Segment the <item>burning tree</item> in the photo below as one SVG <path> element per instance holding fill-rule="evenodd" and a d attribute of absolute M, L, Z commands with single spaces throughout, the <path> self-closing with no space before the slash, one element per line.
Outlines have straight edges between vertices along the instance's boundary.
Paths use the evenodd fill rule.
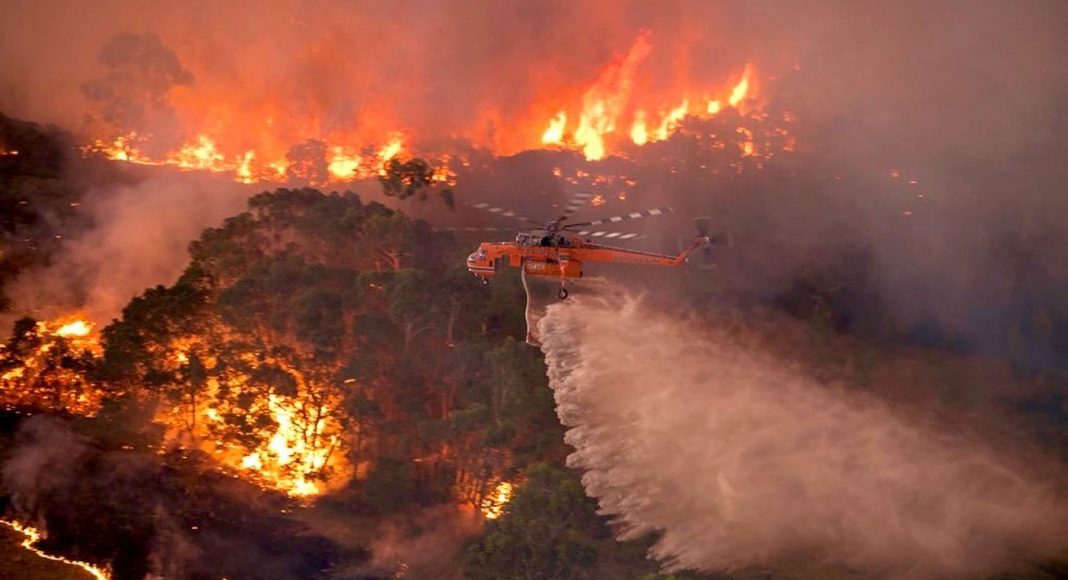
<path fill-rule="evenodd" d="M 93 327 L 84 320 L 72 318 L 52 323 L 39 322 L 29 318 L 23 318 L 15 322 L 9 342 L 0 346 L 0 402 L 9 407 L 41 408 L 53 411 L 92 414 L 99 408 L 100 396 L 98 386 L 91 377 L 97 361 L 93 351 L 96 347 L 95 340 L 90 336 Z"/>
<path fill-rule="evenodd" d="M 466 282 L 459 249 L 448 236 L 375 203 L 364 204 L 353 194 L 327 195 L 311 190 L 282 190 L 250 199 L 248 211 L 205 233 L 191 246 L 192 262 L 175 286 L 153 288 L 129 303 L 121 320 L 104 330 L 105 355 L 101 373 L 113 395 L 158 402 L 157 420 L 167 425 L 173 442 L 204 449 L 237 473 L 293 495 L 308 496 L 339 488 L 355 475 L 358 488 L 374 489 L 385 476 L 393 490 L 406 488 L 435 502 L 462 495 L 470 465 L 484 456 L 499 456 L 492 448 L 506 446 L 517 430 L 510 418 L 524 414 L 514 385 L 505 401 L 485 384 L 502 380 L 491 371 L 458 362 L 494 347 L 484 338 L 483 320 L 495 308 L 513 308 L 511 303 L 481 303 Z M 479 476 L 476 505 L 490 494 L 509 466 L 499 460 Z M 494 424 L 467 420 L 483 414 L 478 409 L 493 409 Z M 515 358 L 523 354 L 514 347 L 503 356 Z M 539 418 L 554 422 L 550 410 Z M 496 430 L 489 445 L 480 441 Z"/>

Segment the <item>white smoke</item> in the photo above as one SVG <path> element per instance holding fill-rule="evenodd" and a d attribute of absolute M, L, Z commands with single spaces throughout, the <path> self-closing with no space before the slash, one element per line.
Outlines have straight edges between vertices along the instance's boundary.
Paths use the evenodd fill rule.
<path fill-rule="evenodd" d="M 63 314 L 82 309 L 91 320 L 104 325 L 118 315 L 129 300 L 151 286 L 174 283 L 188 263 L 187 245 L 197 238 L 204 228 L 220 225 L 223 219 L 241 211 L 251 191 L 246 187 L 202 175 L 164 174 L 130 185 L 115 185 L 90 192 L 85 202 L 93 226 L 66 239 L 63 248 L 49 265 L 22 273 L 9 291 L 15 303 L 15 316 L 29 314 L 42 319 Z"/>
<path fill-rule="evenodd" d="M 560 418 L 569 429 L 565 440 L 575 448 L 568 464 L 583 470 L 585 490 L 622 524 L 624 538 L 658 530 L 662 534 L 651 554 L 671 568 L 694 568 L 710 571 L 771 567 L 806 572 L 851 570 L 865 577 L 918 578 L 953 578 L 988 572 L 1021 559 L 1047 557 L 1066 545 L 1068 505 L 1056 490 L 1057 480 L 1046 482 L 1013 459 L 978 442 L 914 420 L 870 396 L 814 382 L 798 369 L 721 330 L 659 313 L 640 300 L 583 296 L 551 307 L 539 327 Z"/>

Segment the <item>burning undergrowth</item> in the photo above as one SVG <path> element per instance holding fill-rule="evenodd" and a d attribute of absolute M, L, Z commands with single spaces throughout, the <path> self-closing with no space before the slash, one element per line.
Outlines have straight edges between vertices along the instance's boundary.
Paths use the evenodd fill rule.
<path fill-rule="evenodd" d="M 241 482 L 217 473 L 205 456 L 194 453 L 173 453 L 160 456 L 151 447 L 160 434 L 130 433 L 108 421 L 81 421 L 77 431 L 70 423 L 42 415 L 19 421 L 4 455 L 2 481 L 6 507 L 4 516 L 45 531 L 38 548 L 106 567 L 115 579 L 139 579 L 147 577 L 179 577 L 322 578 L 330 566 L 346 558 L 362 558 L 362 554 L 342 551 L 338 546 L 284 514 L 293 508 L 285 499 L 257 493 Z M 129 442 L 135 440 L 144 444 L 134 448 Z"/>

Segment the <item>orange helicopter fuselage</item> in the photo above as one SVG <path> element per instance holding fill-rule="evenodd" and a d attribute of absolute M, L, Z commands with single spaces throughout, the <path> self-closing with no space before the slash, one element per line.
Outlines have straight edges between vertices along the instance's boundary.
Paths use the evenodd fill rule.
<path fill-rule="evenodd" d="M 690 246 L 675 256 L 612 247 L 592 243 L 575 234 L 567 232 L 558 234 L 520 233 L 515 242 L 484 242 L 467 258 L 467 267 L 478 278 L 487 283 L 504 266 L 522 268 L 526 275 L 557 277 L 563 280 L 582 278 L 584 263 L 607 263 L 664 266 L 677 266 L 682 264 L 693 251 L 710 241 L 707 236 L 698 236 Z"/>

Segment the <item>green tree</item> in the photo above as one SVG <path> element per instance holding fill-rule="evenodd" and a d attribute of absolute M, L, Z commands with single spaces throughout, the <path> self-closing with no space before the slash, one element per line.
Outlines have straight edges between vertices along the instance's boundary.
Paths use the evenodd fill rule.
<path fill-rule="evenodd" d="M 596 514 L 594 502 L 586 496 L 580 482 L 573 473 L 546 465 L 536 465 L 527 470 L 526 479 L 507 505 L 501 518 L 487 523 L 485 536 L 469 548 L 465 563 L 465 577 L 473 579 L 492 579 L 511 578 L 522 579 L 593 578 L 597 559 L 596 536 L 604 534 L 604 526 Z"/>
<path fill-rule="evenodd" d="M 421 201 L 426 201 L 429 191 L 435 190 L 446 206 L 451 210 L 454 206 L 454 196 L 451 188 L 440 186 L 434 181 L 434 171 L 424 159 L 414 158 L 405 161 L 396 156 L 385 162 L 382 173 L 379 178 L 384 193 L 389 196 L 404 200 L 414 196 Z"/>

